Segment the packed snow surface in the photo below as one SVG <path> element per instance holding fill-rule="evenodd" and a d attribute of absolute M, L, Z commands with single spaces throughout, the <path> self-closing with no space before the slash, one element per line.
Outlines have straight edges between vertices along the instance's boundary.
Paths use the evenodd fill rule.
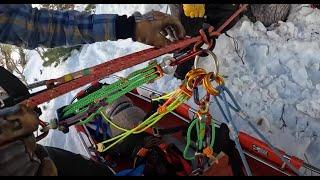
<path fill-rule="evenodd" d="M 247 17 L 243 17 L 232 29 L 226 32 L 238 42 L 238 55 L 235 50 L 235 42 L 224 34 L 218 38 L 214 52 L 219 59 L 221 73 L 228 76 L 225 80 L 226 85 L 233 93 L 242 108 L 260 128 L 276 147 L 281 148 L 290 154 L 305 160 L 307 158 L 311 164 L 320 167 L 319 142 L 320 124 L 320 15 L 320 10 L 307 7 L 303 5 L 292 5 L 292 9 L 287 21 L 278 23 L 267 28 L 260 22 L 253 23 L 249 21 Z M 25 71 L 29 83 L 33 83 L 35 79 L 42 80 L 60 77 L 65 74 L 96 65 L 109 60 L 148 48 L 150 47 L 128 39 L 115 42 L 109 41 L 85 45 L 81 52 L 74 51 L 69 59 L 57 67 L 43 67 L 41 59 L 35 51 L 29 51 L 29 62 Z M 46 145 L 58 147 L 78 153 L 87 155 L 74 129 L 72 127 L 68 134 L 64 134 L 58 131 L 51 131 L 48 137 L 40 142 Z M 152 9 L 170 13 L 166 5 L 142 4 L 110 4 L 106 5 L 97 5 L 96 14 L 108 13 L 124 15 L 130 15 L 135 11 L 146 12 Z M 47 121 L 55 117 L 55 110 L 60 107 L 69 103 L 72 97 L 80 90 L 76 90 L 42 105 L 43 113 L 41 118 Z M 166 77 L 146 86 L 164 92 L 168 92 L 178 87 L 181 81 L 171 76 Z M 234 114 L 234 120 L 240 129 L 257 137 L 244 121 Z M 116 74 L 123 77 L 140 68 L 145 67 L 146 63 L 122 71 Z M 213 102 L 211 110 L 212 114 L 219 120 L 224 121 Z M 190 105 L 196 108 L 193 102 L 189 101 Z M 283 119 L 280 119 L 284 106 Z M 245 64 L 242 65 L 241 56 Z M 209 63 L 208 58 L 203 61 Z M 39 69 L 44 70 L 41 75 Z M 78 6 L 80 11 L 83 6 Z"/>

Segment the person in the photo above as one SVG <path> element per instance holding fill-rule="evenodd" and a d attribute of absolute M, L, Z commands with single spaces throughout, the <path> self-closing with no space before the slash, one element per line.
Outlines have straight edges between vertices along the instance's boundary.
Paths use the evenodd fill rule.
<path fill-rule="evenodd" d="M 171 4 L 170 7 L 171 12 L 175 17 L 179 18 L 186 31 L 186 35 L 193 36 L 198 35 L 199 31 L 203 26 L 204 24 L 208 24 L 212 26 L 217 29 L 239 8 L 239 4 Z M 260 21 L 264 26 L 268 27 L 275 23 L 279 21 L 285 21 L 289 15 L 290 9 L 290 4 L 249 4 L 249 5 L 246 11 L 242 13 L 229 24 L 221 33 L 225 33 L 237 23 L 244 14 L 253 22 Z M 183 79 L 188 71 L 192 68 L 195 61 L 191 60 L 178 66 L 175 72 L 175 77 L 179 79 Z"/>
<path fill-rule="evenodd" d="M 180 22 L 176 17 L 156 11 L 151 11 L 145 14 L 136 12 L 131 16 L 111 14 L 91 14 L 75 11 L 62 11 L 33 8 L 30 4 L 0 4 L 0 42 L 20 46 L 29 49 L 33 49 L 40 46 L 51 48 L 54 47 L 78 45 L 110 40 L 113 41 L 130 38 L 134 41 L 139 42 L 159 48 L 165 46 L 174 41 L 184 38 L 185 34 L 185 30 Z M 7 106 L 6 100 L 15 97 L 20 97 L 29 95 L 27 88 L 15 77 L 1 66 L 0 68 L 1 77 L 0 100 L 0 175 L 109 175 L 113 175 L 112 171 L 105 165 L 61 149 L 45 147 L 35 143 L 33 132 L 38 128 L 38 118 L 39 114 L 33 109 L 28 108 L 22 105 Z"/>
<path fill-rule="evenodd" d="M 188 10 L 188 6 L 182 7 L 182 12 L 179 8 L 179 16 L 171 16 L 156 11 L 152 11 L 143 15 L 136 13 L 129 17 L 116 15 L 91 15 L 82 13 L 75 11 L 51 11 L 43 9 L 39 10 L 28 5 L 0 5 L 0 17 L 3 19 L 0 22 L 1 31 L 0 36 L 0 42 L 5 43 L 18 45 L 30 49 L 40 46 L 50 47 L 65 46 L 71 46 L 79 44 L 92 43 L 100 41 L 131 38 L 136 41 L 154 46 L 159 48 L 167 45 L 171 42 L 183 38 L 186 34 L 190 36 L 196 35 L 204 22 L 208 22 L 215 27 L 219 26 L 227 18 L 232 14 L 237 7 L 236 5 L 213 5 L 199 6 L 200 11 L 205 9 L 206 19 L 196 19 L 204 16 L 204 12 L 196 13 L 185 13 L 183 11 Z M 113 173 L 104 165 L 95 161 L 84 159 L 81 155 L 77 155 L 60 149 L 45 147 L 36 144 L 32 133 L 36 128 L 39 114 L 23 106 L 15 106 L 0 109 L 0 175 L 112 175 Z M 130 123 L 130 118 L 135 120 L 142 121 L 143 112 L 128 110 L 115 115 L 119 117 L 131 117 L 120 123 L 129 126 L 126 128 L 131 128 L 135 125 Z M 2 89 L 2 101 L 14 96 L 28 96 L 28 91 L 23 88 L 19 88 L 19 93 L 11 94 L 12 90 L 16 93 L 18 84 Z M 233 156 L 234 149 L 230 148 L 232 143 L 224 140 L 219 142 L 229 157 L 231 162 L 236 162 L 238 158 Z M 226 130 L 219 139 L 227 138 L 229 133 Z M 231 163 L 233 169 L 240 169 L 236 163 Z M 232 27 L 236 20 L 224 30 L 225 31 Z M 12 80 L 7 82 L 16 82 L 12 76 Z M 124 120 L 123 118 L 118 118 L 120 122 Z M 241 174 L 240 170 L 234 173 Z M 184 68 L 184 73 L 189 68 Z M 11 75 L 7 74 L 9 80 Z M 151 174 L 156 173 L 151 170 Z M 1 77 L 5 77 L 2 73 Z"/>
<path fill-rule="evenodd" d="M 27 4 L 0 4 L 0 42 L 19 46 L 31 49 L 41 46 L 49 48 L 63 46 L 72 46 L 82 44 L 88 44 L 96 42 L 109 40 L 114 41 L 120 39 L 124 39 L 131 38 L 135 41 L 157 47 L 162 47 L 168 44 L 173 40 L 181 39 L 185 36 L 185 32 L 183 26 L 176 17 L 157 11 L 151 11 L 143 15 L 137 12 L 131 16 L 111 14 L 91 14 L 75 11 L 60 11 L 32 8 L 32 6 Z M 169 34 L 170 38 L 166 38 Z"/>
<path fill-rule="evenodd" d="M 239 5 L 233 4 L 170 4 L 170 8 L 172 15 L 178 18 L 181 22 L 186 32 L 186 36 L 195 36 L 199 34 L 199 29 L 203 28 L 204 24 L 208 24 L 216 28 L 217 28 L 225 22 L 237 9 Z M 178 65 L 174 75 L 179 79 L 183 79 L 188 71 L 190 71 L 194 63 L 194 60 L 191 60 L 179 65 Z M 222 33 L 226 32 L 228 30 L 235 25 L 235 23 L 240 19 L 239 17 L 234 20 L 224 29 Z M 185 49 L 188 50 L 193 48 L 191 46 Z"/>

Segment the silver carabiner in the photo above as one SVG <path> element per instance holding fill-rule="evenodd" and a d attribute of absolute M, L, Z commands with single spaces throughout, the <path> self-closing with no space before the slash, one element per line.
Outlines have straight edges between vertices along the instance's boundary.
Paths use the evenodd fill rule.
<path fill-rule="evenodd" d="M 169 65 L 176 60 L 174 59 L 176 58 L 174 58 L 170 56 L 165 56 L 162 60 L 160 64 L 160 66 L 165 74 L 169 75 L 173 75 L 175 72 L 177 68 L 177 65 L 173 66 Z"/>
<path fill-rule="evenodd" d="M 203 49 L 202 51 L 206 53 L 210 56 L 214 63 L 215 69 L 215 71 L 213 71 L 215 77 L 216 76 L 217 76 L 219 72 L 219 62 L 217 56 L 211 51 L 207 49 Z M 200 57 L 198 54 L 195 58 L 194 65 L 195 70 L 197 68 L 199 68 L 199 61 Z"/>

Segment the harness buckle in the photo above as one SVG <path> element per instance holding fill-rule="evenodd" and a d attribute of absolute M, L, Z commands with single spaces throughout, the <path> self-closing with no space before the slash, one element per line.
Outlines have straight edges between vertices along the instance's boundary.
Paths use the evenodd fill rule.
<path fill-rule="evenodd" d="M 152 129 L 153 133 L 154 136 L 157 137 L 161 137 L 161 136 L 159 132 L 158 128 L 153 127 Z"/>

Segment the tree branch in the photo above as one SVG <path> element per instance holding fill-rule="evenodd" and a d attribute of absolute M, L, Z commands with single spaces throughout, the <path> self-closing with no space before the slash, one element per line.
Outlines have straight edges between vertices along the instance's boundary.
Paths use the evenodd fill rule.
<path fill-rule="evenodd" d="M 287 127 L 286 122 L 285 122 L 283 117 L 284 115 L 285 107 L 285 103 L 282 108 L 282 113 L 281 114 L 280 121 L 282 121 L 282 126 L 280 128 L 281 130 L 285 130 L 283 129 Z"/>
<path fill-rule="evenodd" d="M 245 64 L 243 59 L 244 55 L 244 54 L 243 50 L 240 56 L 240 51 L 238 43 L 235 38 L 231 36 L 225 32 L 226 36 L 232 39 L 234 44 L 235 51 L 238 57 L 239 57 L 243 64 Z"/>

